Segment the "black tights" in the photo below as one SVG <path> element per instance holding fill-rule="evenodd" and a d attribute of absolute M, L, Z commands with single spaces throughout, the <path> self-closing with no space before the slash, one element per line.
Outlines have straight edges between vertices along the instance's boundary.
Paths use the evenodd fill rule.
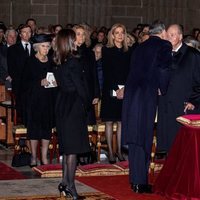
<path fill-rule="evenodd" d="M 75 183 L 75 175 L 77 163 L 77 155 L 75 154 L 70 154 L 68 155 L 63 155 L 62 165 L 63 169 L 63 173 L 62 184 L 66 186 L 71 190 L 74 196 L 76 196 L 78 195 L 76 190 Z"/>

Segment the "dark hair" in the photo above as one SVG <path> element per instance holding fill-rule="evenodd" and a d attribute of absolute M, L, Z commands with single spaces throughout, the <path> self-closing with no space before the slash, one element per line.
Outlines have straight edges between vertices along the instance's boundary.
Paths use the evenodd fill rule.
<path fill-rule="evenodd" d="M 30 29 L 32 33 L 32 30 L 30 26 L 26 24 L 20 24 L 18 28 L 18 32 L 21 33 L 21 30 L 25 28 L 30 28 Z"/>
<path fill-rule="evenodd" d="M 7 29 L 5 25 L 1 20 L 0 22 L 0 30 L 1 28 L 4 32 L 5 33 Z"/>
<path fill-rule="evenodd" d="M 27 25 L 29 21 L 33 21 L 36 25 L 36 20 L 32 18 L 28 18 L 26 21 L 26 23 Z"/>
<path fill-rule="evenodd" d="M 53 26 L 53 29 L 54 33 L 57 27 L 61 27 L 62 30 L 63 28 L 64 27 L 60 24 L 57 24 Z"/>
<path fill-rule="evenodd" d="M 163 22 L 159 20 L 155 20 L 149 27 L 149 34 L 151 35 L 158 34 L 162 33 L 163 30 L 165 30 L 165 26 Z"/>
<path fill-rule="evenodd" d="M 63 29 L 59 31 L 56 37 L 55 46 L 54 60 L 56 64 L 61 64 L 66 61 L 67 57 L 71 56 L 75 56 L 74 51 L 75 53 L 75 43 L 76 35 L 74 31 L 70 29 Z"/>

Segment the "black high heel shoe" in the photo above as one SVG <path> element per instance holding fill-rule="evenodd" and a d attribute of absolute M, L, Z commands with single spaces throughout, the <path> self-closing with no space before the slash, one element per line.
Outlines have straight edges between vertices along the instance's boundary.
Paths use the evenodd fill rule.
<path fill-rule="evenodd" d="M 115 164 L 116 162 L 116 160 L 114 156 L 112 157 L 110 157 L 110 155 L 108 160 L 110 164 Z"/>
<path fill-rule="evenodd" d="M 117 154 L 116 152 L 116 156 L 120 162 L 125 161 L 125 159 L 122 154 Z"/>
<path fill-rule="evenodd" d="M 29 164 L 30 168 L 36 167 L 37 166 L 37 162 L 36 161 L 34 162 L 30 162 L 30 166 Z"/>
<path fill-rule="evenodd" d="M 71 198 L 73 198 L 73 200 L 81 200 L 86 199 L 85 196 L 78 195 L 76 191 L 76 190 L 71 189 L 67 188 L 66 189 L 67 195 Z"/>
<path fill-rule="evenodd" d="M 60 193 L 60 197 L 63 196 L 67 196 L 66 193 L 66 186 L 61 183 L 58 185 L 58 189 Z"/>
<path fill-rule="evenodd" d="M 71 189 L 67 188 L 67 186 L 64 186 L 61 182 L 58 186 L 58 189 L 60 193 L 60 196 L 63 196 L 67 198 L 73 198 L 73 200 L 81 200 L 85 199 L 85 196 L 81 196 L 77 194 L 78 193 L 72 191 Z"/>

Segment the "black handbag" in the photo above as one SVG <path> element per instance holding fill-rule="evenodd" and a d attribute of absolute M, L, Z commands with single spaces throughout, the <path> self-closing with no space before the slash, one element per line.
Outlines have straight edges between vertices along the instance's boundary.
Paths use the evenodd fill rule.
<path fill-rule="evenodd" d="M 18 153 L 13 156 L 12 163 L 11 165 L 14 167 L 18 167 L 30 165 L 31 159 L 31 153 L 30 153 L 28 148 L 27 145 L 25 145 L 24 141 L 20 141 L 19 144 L 20 149 L 19 149 Z"/>

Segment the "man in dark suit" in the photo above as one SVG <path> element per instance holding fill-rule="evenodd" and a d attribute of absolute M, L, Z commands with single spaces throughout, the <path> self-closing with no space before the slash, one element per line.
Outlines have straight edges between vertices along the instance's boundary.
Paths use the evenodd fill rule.
<path fill-rule="evenodd" d="M 12 89 L 14 96 L 15 94 L 16 105 L 16 109 L 18 118 L 21 118 L 21 102 L 20 98 L 21 94 L 20 93 L 22 73 L 27 59 L 32 54 L 34 54 L 31 44 L 29 41 L 31 37 L 31 30 L 30 26 L 26 25 L 22 25 L 19 27 L 19 31 L 20 41 L 14 45 L 8 48 L 7 56 L 8 70 L 10 77 L 11 75 L 12 81 Z"/>
<path fill-rule="evenodd" d="M 17 33 L 14 28 L 13 30 L 12 28 L 7 30 L 5 34 L 5 38 L 6 44 L 0 46 L 0 82 L 4 84 L 5 84 L 6 88 L 11 88 L 11 80 L 12 80 L 8 73 L 7 58 L 7 52 L 8 48 L 16 43 L 17 35 Z"/>
<path fill-rule="evenodd" d="M 130 174 L 129 172 L 130 181 L 133 191 L 137 193 L 151 192 L 151 188 L 148 184 L 148 172 L 150 161 L 151 152 L 153 137 L 154 122 L 156 113 L 157 102 L 158 94 L 165 94 L 167 90 L 169 77 L 169 67 L 172 59 L 171 52 L 172 47 L 170 43 L 164 39 L 166 35 L 165 27 L 162 22 L 156 21 L 150 27 L 150 38 L 138 46 L 133 52 L 131 60 L 129 76 L 125 85 L 125 89 L 122 113 L 122 138 L 123 144 L 128 144 L 129 156 L 128 154 Z"/>
<path fill-rule="evenodd" d="M 199 88 L 200 84 L 200 54 L 197 50 L 193 48 L 188 46 L 182 42 L 183 34 L 182 27 L 178 24 L 170 25 L 167 31 L 169 40 L 174 48 L 172 52 L 173 56 L 173 62 L 171 66 L 171 77 L 168 90 L 166 95 L 159 97 L 158 117 L 157 132 L 157 151 L 161 151 L 168 152 L 173 142 L 180 125 L 176 120 L 177 117 L 185 114 L 184 111 L 184 106 L 189 102 L 194 102 L 191 99 L 193 94 L 195 96 L 196 91 L 193 89 Z M 198 106 L 191 112 L 195 113 L 199 113 Z M 192 108 L 186 107 L 192 109 Z"/>

